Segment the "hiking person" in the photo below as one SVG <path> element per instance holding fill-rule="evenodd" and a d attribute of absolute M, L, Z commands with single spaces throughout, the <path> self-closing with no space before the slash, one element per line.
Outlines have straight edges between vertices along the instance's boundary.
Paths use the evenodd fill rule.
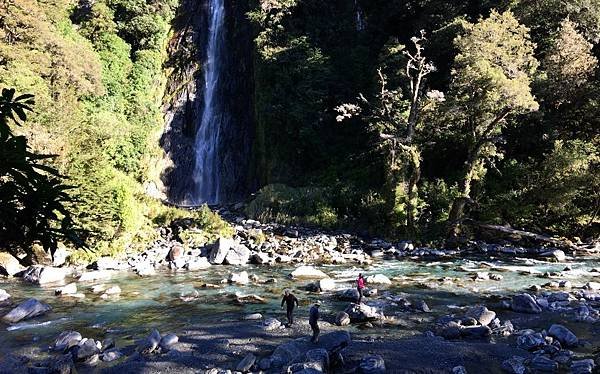
<path fill-rule="evenodd" d="M 362 274 L 363 273 L 359 273 L 358 277 L 356 281 L 358 293 L 359 294 L 358 299 L 358 304 L 360 304 L 362 300 L 363 296 L 363 291 L 365 287 L 366 282 Z"/>
<path fill-rule="evenodd" d="M 287 311 L 286 316 L 287 314 L 288 326 L 291 326 L 293 323 L 293 311 L 295 306 L 299 306 L 298 301 L 298 300 L 290 291 L 286 289 L 284 292 L 284 296 L 283 296 L 281 304 L 281 306 L 282 310 L 285 303 L 286 305 Z"/>
<path fill-rule="evenodd" d="M 312 339 L 311 337 L 311 342 L 316 343 L 318 342 L 319 338 L 320 330 L 318 325 L 318 321 L 320 316 L 319 312 L 320 302 L 318 301 L 314 303 L 314 304 L 311 308 L 309 314 L 309 324 L 313 332 Z"/>

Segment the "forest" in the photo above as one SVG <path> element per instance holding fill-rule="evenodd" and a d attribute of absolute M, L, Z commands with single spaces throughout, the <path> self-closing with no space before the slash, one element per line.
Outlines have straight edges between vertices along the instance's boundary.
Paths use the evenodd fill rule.
<path fill-rule="evenodd" d="M 245 18 L 252 31 L 253 103 L 255 130 L 251 156 L 252 192 L 244 201 L 244 214 L 255 219 L 429 243 L 464 240 L 476 234 L 472 223 L 495 224 L 577 241 L 597 240 L 600 231 L 599 110 L 600 5 L 594 0 L 486 1 L 451 2 L 435 0 L 370 1 L 264 0 L 248 2 Z M 101 255 L 144 246 L 156 236 L 155 228 L 182 217 L 201 216 L 206 225 L 222 227 L 219 217 L 207 210 L 193 212 L 164 205 L 156 191 L 164 165 L 160 143 L 168 92 L 165 87 L 172 71 L 166 50 L 186 9 L 174 0 L 144 0 L 52 1 L 18 0 L 0 2 L 0 87 L 17 92 L 3 98 L 2 119 L 12 138 L 24 139 L 29 155 L 22 157 L 49 169 L 38 171 L 63 191 L 60 199 L 55 191 L 31 200 L 65 201 L 32 208 L 18 195 L 3 194 L 0 246 L 18 251 L 44 240 L 42 233 L 49 228 L 63 233 L 61 239 L 46 238 L 51 248 L 59 241 L 82 243 Z M 26 94 L 29 108 L 18 115 L 19 127 L 11 120 L 10 100 Z M 7 192 L 17 183 L 10 165 L 4 165 L 0 188 Z M 10 154 L 10 136 L 4 135 L 2 156 Z M 65 223 L 75 231 L 60 231 Z M 98 256 L 82 250 L 81 256 Z"/>

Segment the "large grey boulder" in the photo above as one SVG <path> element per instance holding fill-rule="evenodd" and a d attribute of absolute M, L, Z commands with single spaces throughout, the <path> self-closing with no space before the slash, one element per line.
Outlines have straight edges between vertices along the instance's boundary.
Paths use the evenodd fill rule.
<path fill-rule="evenodd" d="M 545 257 L 556 261 L 561 262 L 566 260 L 566 254 L 561 250 L 554 250 L 546 252 L 545 252 L 540 255 L 543 257 Z"/>
<path fill-rule="evenodd" d="M 125 270 L 129 268 L 128 264 L 120 261 L 111 257 L 102 257 L 96 261 L 92 266 L 97 270 Z"/>
<path fill-rule="evenodd" d="M 140 342 L 138 345 L 138 351 L 142 353 L 146 353 L 146 354 L 154 352 L 159 346 L 162 338 L 158 330 L 153 329 L 148 337 Z"/>
<path fill-rule="evenodd" d="M 362 374 L 385 374 L 386 370 L 385 363 L 383 359 L 380 355 L 369 355 L 371 356 L 364 357 L 359 364 L 359 368 L 358 372 Z"/>
<path fill-rule="evenodd" d="M 545 356 L 541 355 L 536 355 L 531 361 L 529 367 L 536 373 L 554 373 L 558 372 L 558 363 L 551 359 Z"/>
<path fill-rule="evenodd" d="M 341 311 L 336 315 L 335 322 L 337 326 L 346 326 L 350 324 L 351 322 L 350 317 L 348 314 L 348 313 Z"/>
<path fill-rule="evenodd" d="M 70 272 L 68 269 L 62 268 L 49 267 L 37 265 L 28 267 L 23 274 L 23 279 L 28 282 L 40 285 L 59 282 L 63 281 Z"/>
<path fill-rule="evenodd" d="M 248 273 L 245 271 L 243 271 L 239 273 L 231 273 L 228 278 L 228 282 L 230 283 L 244 285 L 249 283 L 250 282 Z"/>
<path fill-rule="evenodd" d="M 585 359 L 583 360 L 573 361 L 571 364 L 570 369 L 572 374 L 592 374 L 596 365 L 593 359 Z"/>
<path fill-rule="evenodd" d="M 80 333 L 76 331 L 64 331 L 57 337 L 51 349 L 57 351 L 64 351 L 76 345 L 83 339 Z"/>
<path fill-rule="evenodd" d="M 229 251 L 234 244 L 233 239 L 223 238 L 221 237 L 213 244 L 210 252 L 209 259 L 210 264 L 222 264 L 224 261 Z"/>
<path fill-rule="evenodd" d="M 7 323 L 16 323 L 20 321 L 36 317 L 42 315 L 46 313 L 52 309 L 49 305 L 32 298 L 23 302 L 16 307 L 3 317 L 2 320 Z"/>
<path fill-rule="evenodd" d="M 512 299 L 511 307 L 513 311 L 519 312 L 521 313 L 538 314 L 542 312 L 541 307 L 537 303 L 535 299 L 530 295 L 525 293 L 525 294 L 516 295 Z"/>
<path fill-rule="evenodd" d="M 329 278 L 329 276 L 322 271 L 311 266 L 299 266 L 289 275 L 293 278 L 304 278 L 308 279 L 312 278 L 316 279 Z"/>
<path fill-rule="evenodd" d="M 381 319 L 385 316 L 383 314 L 378 312 L 376 308 L 369 306 L 365 304 L 358 304 L 352 303 L 345 309 L 345 313 L 347 313 L 352 323 L 360 323 Z"/>
<path fill-rule="evenodd" d="M 548 335 L 552 337 L 557 339 L 563 346 L 568 347 L 573 347 L 578 345 L 578 339 L 576 335 L 564 326 L 557 324 L 553 324 L 548 331 Z"/>
<path fill-rule="evenodd" d="M 241 244 L 236 244 L 230 248 L 225 257 L 224 262 L 230 265 L 244 265 L 248 263 L 250 256 L 251 252 L 245 245 Z"/>
<path fill-rule="evenodd" d="M 55 290 L 55 295 L 59 296 L 60 295 L 72 295 L 77 293 L 77 287 L 76 283 L 70 283 L 66 285 Z"/>

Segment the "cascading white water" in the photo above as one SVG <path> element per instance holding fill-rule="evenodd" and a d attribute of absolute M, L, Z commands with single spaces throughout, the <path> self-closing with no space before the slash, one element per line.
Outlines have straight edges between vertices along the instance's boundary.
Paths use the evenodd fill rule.
<path fill-rule="evenodd" d="M 192 199 L 194 204 L 208 203 L 213 204 L 220 202 L 219 153 L 219 140 L 222 123 L 224 116 L 217 96 L 221 75 L 221 52 L 224 41 L 224 0 L 209 0 L 209 6 L 208 13 L 209 17 L 208 36 L 206 44 L 206 62 L 204 66 L 204 87 L 203 91 L 204 107 L 195 141 L 195 167 L 193 173 L 193 178 L 195 189 Z"/>
<path fill-rule="evenodd" d="M 354 1 L 355 11 L 355 16 L 356 30 L 358 31 L 362 31 L 365 29 L 365 25 L 363 12 L 361 7 L 357 0 Z"/>

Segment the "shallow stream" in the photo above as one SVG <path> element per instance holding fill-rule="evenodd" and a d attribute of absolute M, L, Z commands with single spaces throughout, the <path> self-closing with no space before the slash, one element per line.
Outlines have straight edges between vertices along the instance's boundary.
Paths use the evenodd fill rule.
<path fill-rule="evenodd" d="M 295 266 L 288 265 L 279 267 L 265 266 L 246 266 L 242 268 L 219 266 L 196 272 L 161 272 L 151 277 L 142 278 L 130 272 L 121 272 L 108 281 L 89 283 L 78 283 L 78 290 L 87 296 L 83 299 L 53 296 L 56 285 L 45 287 L 27 284 L 17 279 L 0 279 L 0 287 L 12 295 L 13 305 L 31 296 L 46 302 L 54 309 L 49 314 L 14 325 L 0 324 L 0 361 L 8 352 L 36 358 L 45 358 L 49 346 L 63 330 L 77 330 L 84 336 L 101 340 L 112 336 L 121 348 L 144 336 L 154 327 L 163 333 L 183 330 L 192 325 L 203 325 L 225 320 L 239 320 L 250 313 L 260 313 L 267 317 L 276 317 L 283 321 L 286 315 L 280 308 L 282 290 L 289 287 L 301 301 L 296 318 L 306 318 L 310 304 L 315 300 L 323 301 L 322 314 L 332 316 L 344 309 L 348 302 L 338 301 L 329 293 L 317 294 L 304 291 L 309 280 L 292 280 L 288 276 Z M 570 280 L 575 288 L 600 275 L 589 270 L 600 266 L 596 258 L 578 258 L 572 262 L 558 263 L 541 262 L 529 259 L 497 258 L 490 257 L 475 259 L 452 259 L 440 261 L 407 260 L 380 261 L 363 269 L 348 264 L 318 267 L 337 281 L 339 288 L 350 288 L 359 271 L 367 275 L 381 273 L 392 279 L 392 286 L 370 285 L 380 290 L 378 296 L 365 299 L 369 305 L 381 307 L 385 315 L 396 316 L 397 324 L 369 331 L 397 337 L 420 333 L 429 329 L 437 316 L 453 312 L 459 307 L 483 303 L 522 291 L 534 284 L 542 285 L 553 279 L 541 275 L 547 272 L 561 272 L 559 280 Z M 401 296 L 411 301 L 424 299 L 433 313 L 409 313 L 385 299 L 394 296 Z M 275 277 L 276 283 L 253 282 L 244 286 L 221 284 L 229 273 L 244 270 L 262 280 Z M 104 299 L 90 291 L 91 286 L 100 283 L 121 286 L 122 295 Z M 255 294 L 268 300 L 263 304 L 238 304 L 235 299 L 236 294 L 243 295 Z M 503 280 L 476 281 L 472 279 L 477 272 L 501 273 Z M 579 327 L 570 326 L 583 335 L 592 335 L 586 324 Z M 217 284 L 221 288 L 203 288 L 204 283 Z M 0 308 L 1 315 L 11 310 L 9 306 Z M 563 271 L 567 265 L 573 270 Z"/>

